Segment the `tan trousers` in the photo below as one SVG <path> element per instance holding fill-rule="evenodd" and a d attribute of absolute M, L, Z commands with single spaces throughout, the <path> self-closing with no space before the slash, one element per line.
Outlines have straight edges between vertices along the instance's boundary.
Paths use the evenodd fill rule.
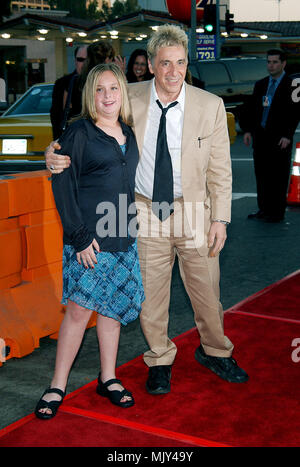
<path fill-rule="evenodd" d="M 146 299 L 143 304 L 140 319 L 142 329 L 150 349 L 144 355 L 144 361 L 149 367 L 157 365 L 172 365 L 177 351 L 176 345 L 168 337 L 169 308 L 172 271 L 176 254 L 177 254 L 181 276 L 192 305 L 194 313 L 195 322 L 201 338 L 201 343 L 207 355 L 227 357 L 231 356 L 234 346 L 224 334 L 223 321 L 223 310 L 219 298 L 219 257 L 200 256 L 195 247 L 191 232 L 186 230 L 181 236 L 177 236 L 180 231 L 178 226 L 185 218 L 182 199 L 178 200 L 175 209 L 168 222 L 161 222 L 157 220 L 157 227 L 151 225 L 151 236 L 149 227 L 151 208 L 151 201 L 136 193 L 136 203 L 138 211 L 139 230 L 138 245 L 139 256 Z M 168 230 L 164 231 L 165 224 Z"/>

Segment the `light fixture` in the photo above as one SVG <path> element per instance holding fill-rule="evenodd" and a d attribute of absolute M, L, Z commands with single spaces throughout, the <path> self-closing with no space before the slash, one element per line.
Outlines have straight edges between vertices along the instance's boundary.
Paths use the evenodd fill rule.
<path fill-rule="evenodd" d="M 241 33 L 241 35 L 240 33 L 241 37 L 245 38 L 249 36 L 248 35 L 247 33 Z"/>
<path fill-rule="evenodd" d="M 4 39 L 9 39 L 11 36 L 12 35 L 8 33 L 4 33 L 0 36 Z"/>
<path fill-rule="evenodd" d="M 73 38 L 69 37 L 68 37 L 64 40 L 68 43 L 69 43 L 73 42 Z"/>
<path fill-rule="evenodd" d="M 84 32 L 80 32 L 79 31 L 78 36 L 82 37 L 86 37 L 88 35 Z"/>
<path fill-rule="evenodd" d="M 102 39 L 106 39 L 108 37 L 106 35 L 102 35 L 100 36 Z"/>
<path fill-rule="evenodd" d="M 136 39 L 137 41 L 141 41 L 142 39 L 142 37 L 136 37 Z"/>
<path fill-rule="evenodd" d="M 109 35 L 113 36 L 117 36 L 119 32 L 117 30 L 113 30 L 108 32 L 111 34 Z"/>
<path fill-rule="evenodd" d="M 140 34 L 140 37 L 143 38 L 147 38 L 147 34 Z"/>
<path fill-rule="evenodd" d="M 38 36 L 37 39 L 40 41 L 45 41 L 45 37 Z"/>
<path fill-rule="evenodd" d="M 260 38 L 263 39 L 267 39 L 268 37 L 268 36 L 264 34 L 265 35 L 261 35 Z"/>
<path fill-rule="evenodd" d="M 200 33 L 204 33 L 204 29 L 202 28 L 198 28 L 197 27 L 196 32 Z"/>
<path fill-rule="evenodd" d="M 150 26 L 151 29 L 155 31 L 157 30 L 159 26 Z"/>
<path fill-rule="evenodd" d="M 37 31 L 41 34 L 46 34 L 50 31 L 47 29 L 42 29 L 44 28 L 40 29 Z"/>
<path fill-rule="evenodd" d="M 229 34 L 225 31 L 221 33 L 222 36 L 227 37 L 228 35 Z"/>

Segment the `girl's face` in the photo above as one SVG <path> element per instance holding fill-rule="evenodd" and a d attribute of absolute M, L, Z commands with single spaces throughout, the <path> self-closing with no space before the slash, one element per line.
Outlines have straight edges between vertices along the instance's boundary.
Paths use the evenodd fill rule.
<path fill-rule="evenodd" d="M 118 118 L 120 111 L 122 102 L 122 98 L 120 86 L 118 81 L 115 75 L 110 71 L 105 71 L 99 76 L 96 87 L 95 96 L 95 104 L 98 117 L 113 118 Z"/>
<path fill-rule="evenodd" d="M 140 56 L 137 56 L 133 65 L 133 72 L 137 78 L 138 79 L 142 79 L 146 72 L 147 65 L 146 58 L 142 55 L 138 55 Z"/>

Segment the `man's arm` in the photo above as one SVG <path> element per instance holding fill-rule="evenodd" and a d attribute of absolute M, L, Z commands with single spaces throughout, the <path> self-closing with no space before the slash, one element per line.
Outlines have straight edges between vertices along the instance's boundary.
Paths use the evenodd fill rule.
<path fill-rule="evenodd" d="M 61 147 L 57 141 L 52 141 L 45 151 L 45 157 L 46 165 L 47 169 L 51 171 L 51 173 L 56 174 L 62 173 L 64 169 L 69 167 L 71 163 L 70 157 L 67 155 L 63 155 L 57 154 L 53 151 L 62 149 L 61 148 Z"/>
<path fill-rule="evenodd" d="M 217 112 L 210 158 L 207 170 L 207 184 L 211 199 L 211 215 L 212 217 L 210 229 L 208 235 L 208 246 L 210 249 L 209 256 L 216 256 L 223 248 L 227 237 L 226 226 L 230 221 L 231 217 L 232 178 L 229 139 L 227 125 L 227 119 L 224 105 L 221 101 Z"/>
<path fill-rule="evenodd" d="M 209 161 L 208 162 L 206 174 L 207 187 L 210 194 L 211 206 L 211 216 L 212 220 L 220 220 L 230 222 L 231 218 L 232 183 L 232 177 L 230 151 L 230 146 L 227 123 L 226 111 L 222 100 L 220 99 L 218 107 L 216 111 L 215 125 L 213 130 Z"/>

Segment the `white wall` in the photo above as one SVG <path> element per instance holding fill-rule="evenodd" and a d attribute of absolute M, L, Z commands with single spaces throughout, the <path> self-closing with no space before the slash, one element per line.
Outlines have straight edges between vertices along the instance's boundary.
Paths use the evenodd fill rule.
<path fill-rule="evenodd" d="M 236 22 L 249 21 L 300 21 L 300 0 L 230 0 L 230 10 L 234 15 L 234 19 Z"/>

